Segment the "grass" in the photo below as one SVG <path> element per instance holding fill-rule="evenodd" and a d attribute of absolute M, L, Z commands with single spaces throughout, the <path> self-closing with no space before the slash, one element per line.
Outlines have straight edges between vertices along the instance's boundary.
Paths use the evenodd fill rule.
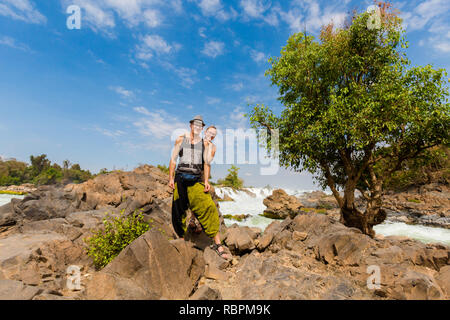
<path fill-rule="evenodd" d="M 412 199 L 409 199 L 406 201 L 416 203 L 420 203 L 422 202 L 418 199 L 414 199 L 416 198 Z"/>

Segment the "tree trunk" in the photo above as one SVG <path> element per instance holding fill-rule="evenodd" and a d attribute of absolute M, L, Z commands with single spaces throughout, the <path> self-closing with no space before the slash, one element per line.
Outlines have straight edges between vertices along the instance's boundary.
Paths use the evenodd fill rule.
<path fill-rule="evenodd" d="M 341 213 L 340 222 L 346 225 L 344 226 L 357 228 L 371 237 L 376 236 L 372 226 L 382 223 L 386 218 L 386 212 L 381 207 L 382 202 L 381 199 L 381 192 L 374 192 L 374 193 L 367 203 L 366 209 L 364 213 L 356 208 L 354 202 L 354 190 L 345 190 L 344 202 L 340 212 Z"/>

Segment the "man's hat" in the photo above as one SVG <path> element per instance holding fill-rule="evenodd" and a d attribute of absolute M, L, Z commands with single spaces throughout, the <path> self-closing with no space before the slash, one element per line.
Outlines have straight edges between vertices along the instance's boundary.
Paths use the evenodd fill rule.
<path fill-rule="evenodd" d="M 201 115 L 196 115 L 191 121 L 190 119 L 190 123 L 191 123 L 197 120 L 202 122 L 202 125 L 205 126 L 205 122 L 204 124 L 203 119 Z"/>

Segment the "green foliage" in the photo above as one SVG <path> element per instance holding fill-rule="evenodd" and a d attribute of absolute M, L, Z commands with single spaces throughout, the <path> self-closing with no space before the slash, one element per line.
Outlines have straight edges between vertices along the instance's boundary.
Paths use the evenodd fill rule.
<path fill-rule="evenodd" d="M 300 32 L 291 36 L 278 58 L 270 58 L 271 68 L 265 73 L 279 89 L 279 100 L 285 106 L 278 117 L 266 105 L 256 105 L 248 116 L 254 129 L 279 130 L 279 154 L 280 164 L 295 171 L 307 170 L 312 173 L 323 188 L 330 187 L 341 206 L 345 203 L 349 209 L 353 208 L 353 195 L 356 188 L 363 192 L 370 191 L 368 199 L 381 196 L 380 185 L 402 166 L 404 162 L 417 156 L 427 149 L 437 145 L 449 143 L 450 123 L 450 105 L 448 101 L 448 81 L 445 69 L 434 69 L 430 66 L 411 67 L 404 50 L 409 46 L 404 38 L 400 17 L 387 6 L 383 6 L 380 29 L 367 28 L 369 13 L 355 14 L 350 24 L 341 29 L 326 25 L 322 30 L 319 41 L 312 36 Z M 376 171 L 376 164 L 384 160 L 384 170 Z M 270 148 L 271 139 L 269 134 L 264 143 Z M 343 199 L 338 194 L 338 189 L 345 190 Z"/>
<path fill-rule="evenodd" d="M 162 171 L 167 174 L 169 174 L 169 168 L 165 165 L 157 165 L 157 169 L 158 168 Z"/>
<path fill-rule="evenodd" d="M 25 183 L 32 183 L 36 185 L 43 185 L 59 183 L 81 183 L 94 177 L 88 170 L 82 170 L 79 164 L 75 164 L 70 167 L 70 160 L 63 160 L 63 167 L 62 167 L 55 163 L 51 164 L 46 155 L 43 154 L 39 156 L 30 156 L 31 165 L 13 159 L 5 161 L 0 160 L 0 185 L 4 186 L 15 185 L 19 185 Z"/>
<path fill-rule="evenodd" d="M 144 218 L 142 212 L 131 214 L 127 216 L 123 215 L 123 209 L 119 217 L 113 217 L 108 214 L 106 216 L 103 220 L 104 228 L 94 231 L 93 236 L 84 240 L 88 244 L 87 254 L 92 258 L 97 269 L 101 269 L 109 263 L 113 259 L 127 246 L 133 241 L 150 229 L 150 225 L 144 221 Z"/>
<path fill-rule="evenodd" d="M 384 188 L 388 190 L 400 191 L 414 185 L 420 185 L 430 183 L 437 183 L 450 184 L 450 148 L 442 145 L 426 150 L 415 158 L 405 161 L 399 170 L 393 173 L 384 183 Z M 381 171 L 386 170 L 386 165 L 383 161 L 376 165 L 376 171 Z"/>
<path fill-rule="evenodd" d="M 52 167 L 48 168 L 33 179 L 33 183 L 36 185 L 45 185 L 54 184 L 60 181 L 63 175 L 61 171 L 56 169 Z"/>
<path fill-rule="evenodd" d="M 238 174 L 239 168 L 233 165 L 232 165 L 230 169 L 228 169 L 228 175 L 224 178 L 226 179 L 219 179 L 217 180 L 217 184 L 226 187 L 230 187 L 234 189 L 239 189 L 243 187 L 243 180 L 238 177 Z"/>

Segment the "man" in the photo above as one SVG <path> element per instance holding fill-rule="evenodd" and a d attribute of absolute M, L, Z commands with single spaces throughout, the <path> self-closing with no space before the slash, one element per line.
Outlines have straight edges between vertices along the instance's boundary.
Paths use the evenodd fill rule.
<path fill-rule="evenodd" d="M 210 142 L 203 140 L 200 135 L 205 125 L 201 116 L 197 115 L 190 122 L 190 134 L 181 136 L 176 139 L 169 166 L 169 186 L 174 189 L 172 207 L 172 221 L 174 229 L 180 238 L 184 238 L 186 231 L 186 211 L 189 207 L 200 223 L 204 231 L 209 237 L 214 239 L 214 244 L 212 247 L 220 256 L 226 259 L 229 257 L 224 254 L 224 250 L 221 245 L 219 231 L 220 224 L 218 212 L 214 202 L 209 192 L 210 188 L 209 182 L 211 155 L 211 149 Z M 178 156 L 180 159 L 175 171 Z"/>

